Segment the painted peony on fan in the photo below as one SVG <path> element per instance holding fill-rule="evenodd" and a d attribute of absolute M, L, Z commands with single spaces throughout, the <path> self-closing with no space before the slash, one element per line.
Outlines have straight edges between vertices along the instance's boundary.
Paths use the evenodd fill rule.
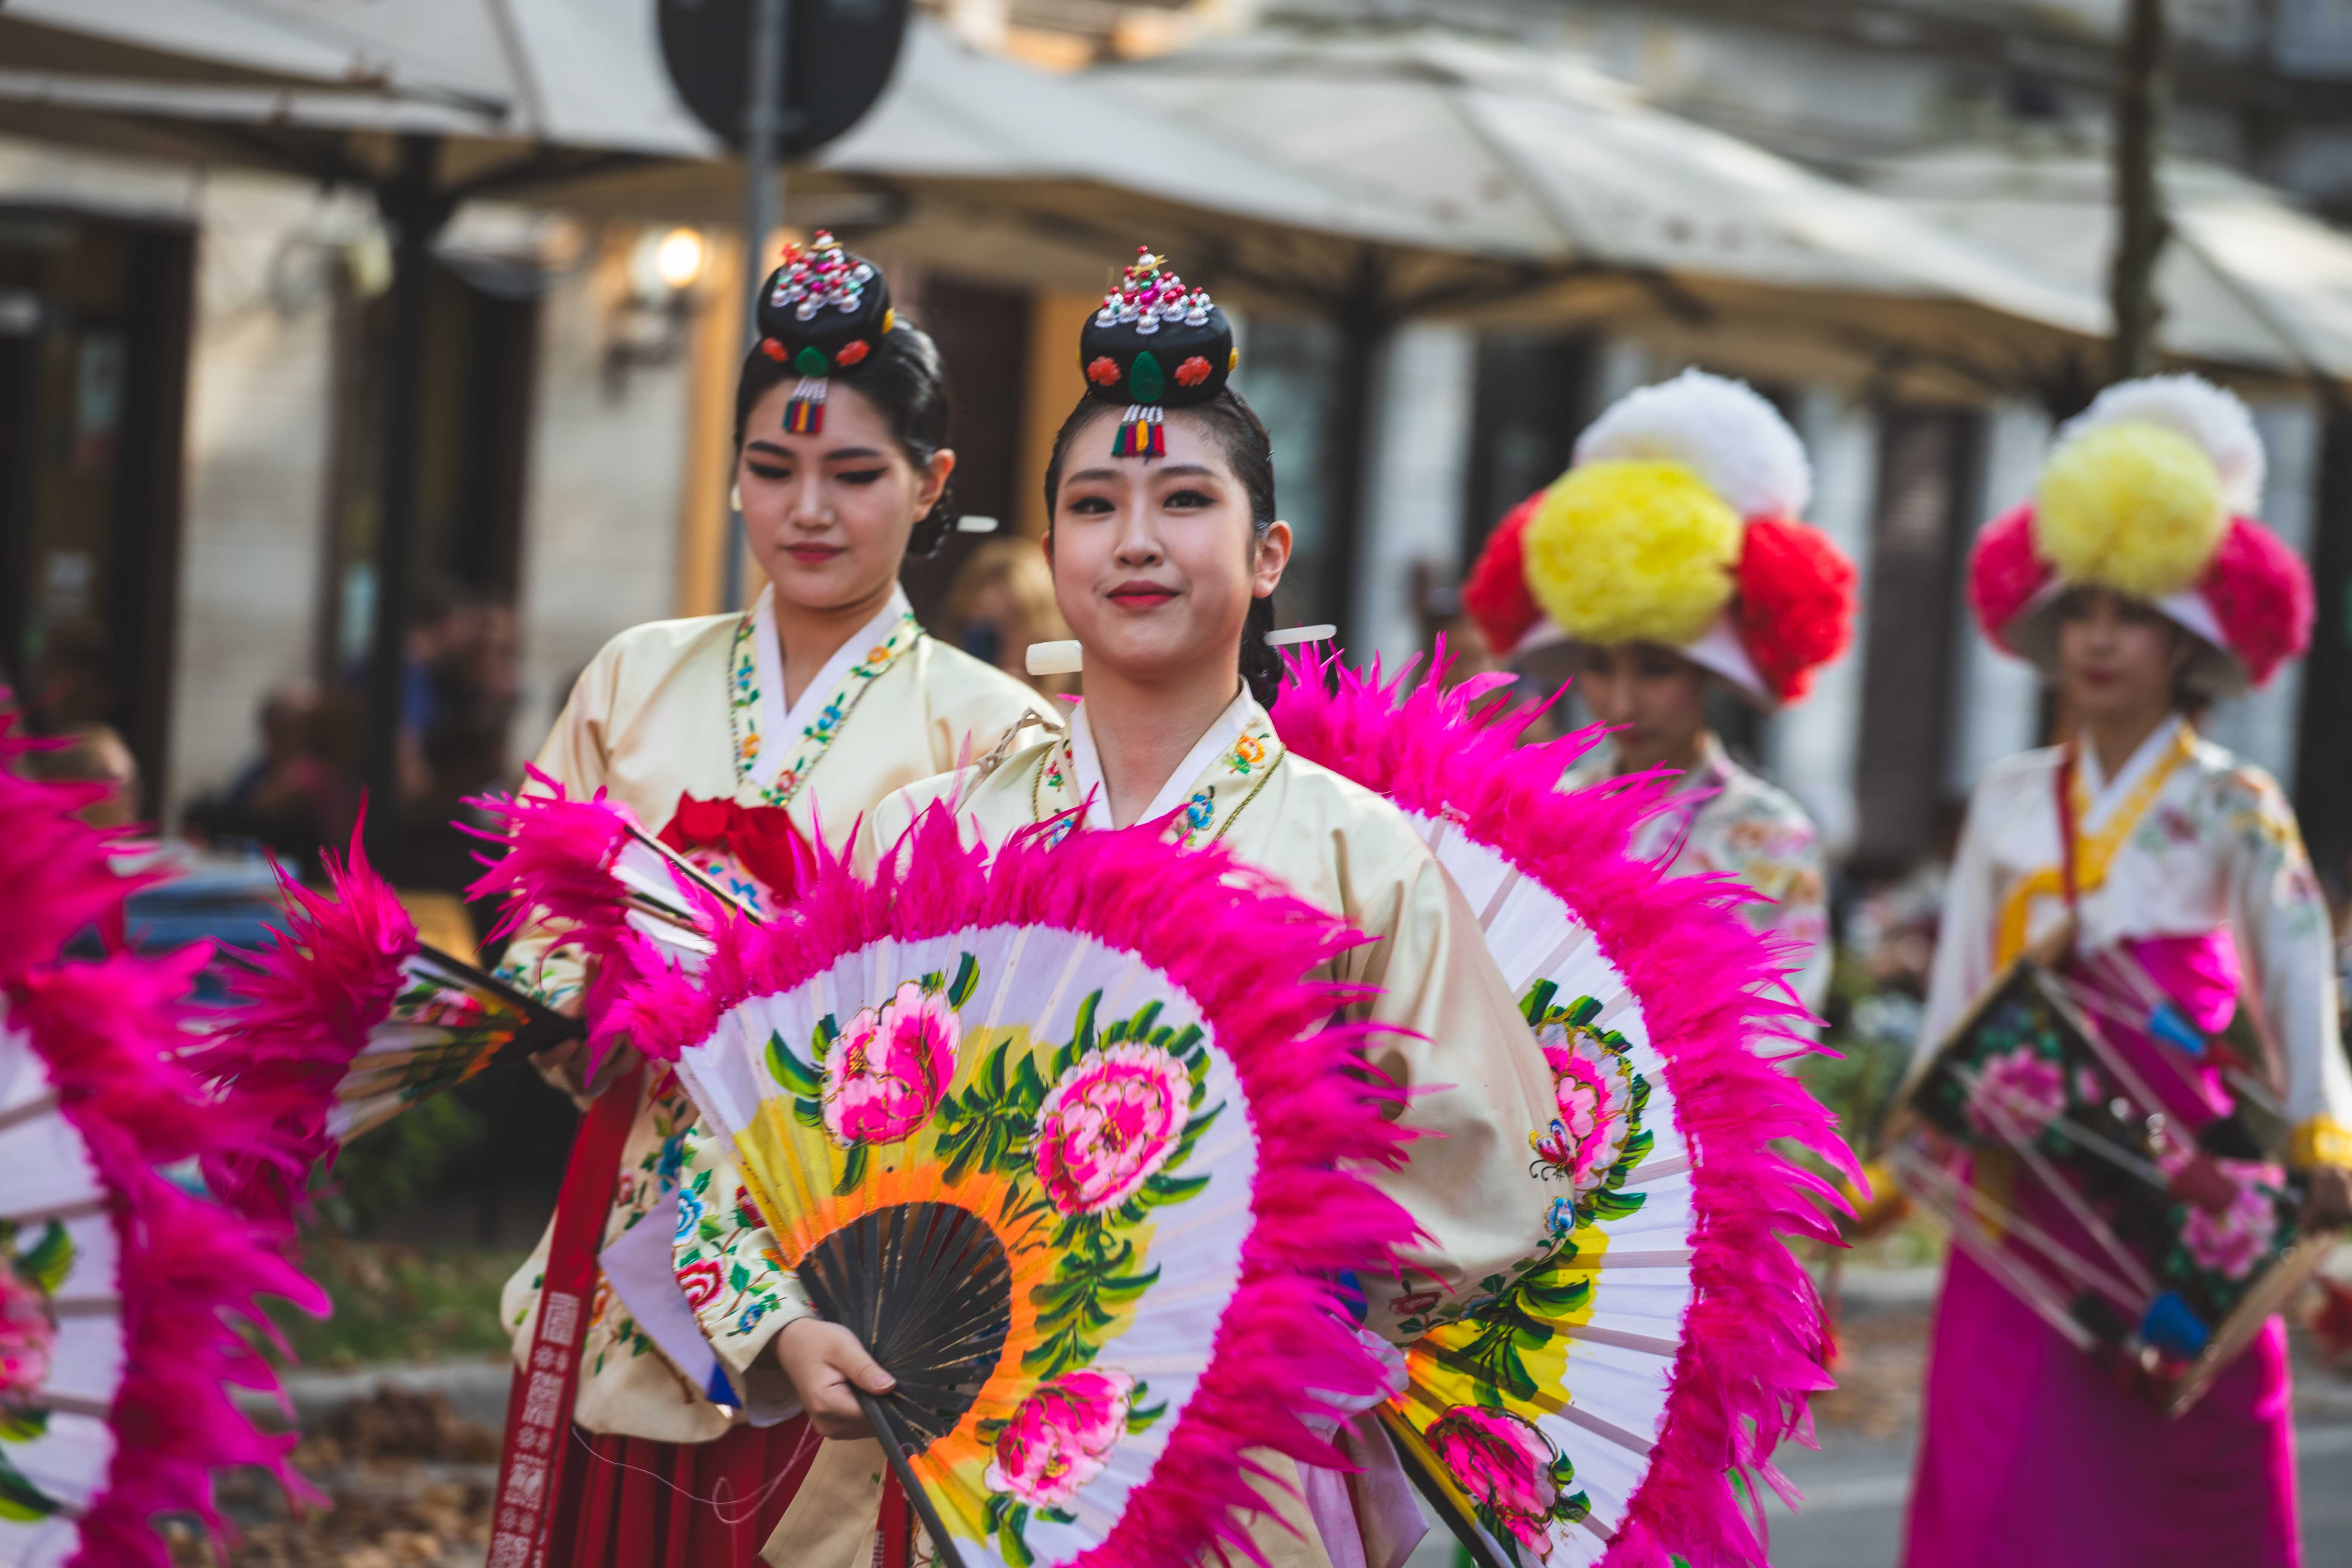
<path fill-rule="evenodd" d="M 723 927 L 702 976 L 655 976 L 625 999 L 631 1038 L 676 1066 L 708 1121 L 724 1135 L 788 1266 L 824 1317 L 851 1327 L 900 1382 L 873 1413 L 945 1561 L 998 1564 L 1168 1564 L 1242 1537 L 1238 1515 L 1258 1504 L 1241 1452 L 1267 1447 L 1328 1465 L 1333 1454 L 1300 1420 L 1314 1391 L 1376 1397 L 1382 1375 L 1339 1315 L 1332 1279 L 1341 1269 L 1381 1268 L 1410 1227 L 1404 1215 L 1344 1167 L 1390 1155 L 1395 1141 L 1376 1093 L 1349 1071 L 1360 1060 L 1353 1031 L 1328 1026 L 1340 994 L 1300 978 L 1350 940 L 1341 926 L 1214 851 L 1181 852 L 1144 832 L 1082 834 L 1054 849 L 1032 834 L 987 857 L 961 844 L 945 808 L 934 808 L 876 882 L 827 864 L 785 921 Z"/>
<path fill-rule="evenodd" d="M 1386 795 L 1411 816 L 1479 916 L 1490 951 L 1522 1001 L 1553 1075 L 1559 1116 L 1528 1133 L 1529 1255 L 1468 1297 L 1408 1289 L 1379 1331 L 1408 1339 L 1408 1388 L 1381 1415 L 1423 1491 L 1484 1562 L 1514 1566 L 1764 1562 L 1760 1511 L 1752 1531 L 1742 1510 L 1777 1441 L 1801 1424 L 1805 1391 L 1828 1385 L 1819 1365 L 1825 1328 L 1813 1287 L 1779 1235 L 1832 1235 L 1806 1192 L 1828 1190 L 1770 1148 L 1788 1137 L 1840 1163 L 1849 1160 L 1825 1110 L 1750 1047 L 1786 1036 L 1796 1006 L 1778 1000 L 1780 964 L 1737 915 L 1729 885 L 1712 878 L 1669 878 L 1627 854 L 1636 826 L 1660 804 L 1659 780 L 1561 795 L 1555 782 L 1598 733 L 1518 747 L 1534 710 L 1475 705 L 1496 680 L 1419 686 L 1293 655 L 1275 721 L 1286 746 Z"/>
<path fill-rule="evenodd" d="M 264 1135 L 249 1109 L 212 1102 L 177 1058 L 185 1038 L 180 1005 L 205 955 L 201 950 L 160 962 L 122 954 L 86 963 L 58 957 L 68 938 L 119 910 L 136 883 L 112 874 L 110 840 L 72 817 L 99 790 L 20 780 L 9 766 L 23 748 L 0 712 L 0 879 L 12 892 L 0 906 L 0 1563 L 14 1568 L 165 1568 L 169 1553 L 148 1522 L 157 1511 L 195 1512 L 217 1526 L 209 1471 L 215 1465 L 262 1464 L 299 1491 L 284 1460 L 293 1438 L 261 1436 L 228 1400 L 226 1383 L 272 1389 L 276 1380 L 239 1331 L 270 1332 L 253 1297 L 266 1291 L 323 1313 L 325 1298 L 284 1263 L 253 1224 L 182 1192 L 155 1170 L 160 1163 L 219 1152 Z"/>

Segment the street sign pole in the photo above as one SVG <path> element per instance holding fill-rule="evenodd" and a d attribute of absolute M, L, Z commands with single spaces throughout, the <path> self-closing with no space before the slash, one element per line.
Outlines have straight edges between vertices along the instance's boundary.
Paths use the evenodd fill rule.
<path fill-rule="evenodd" d="M 780 146 L 790 20 L 790 0 L 752 0 L 748 55 L 745 130 L 744 340 L 747 350 L 758 338 L 757 310 L 760 289 L 770 268 L 766 246 L 782 219 L 783 174 L 777 154 Z M 744 601 L 743 544 L 740 535 L 740 516 L 733 516 L 723 552 L 722 607 L 730 611 L 740 608 Z"/>

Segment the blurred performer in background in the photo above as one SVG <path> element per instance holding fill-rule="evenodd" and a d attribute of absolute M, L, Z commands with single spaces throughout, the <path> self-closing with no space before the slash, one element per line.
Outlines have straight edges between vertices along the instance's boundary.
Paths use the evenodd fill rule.
<path fill-rule="evenodd" d="M 1045 709 L 1045 700 L 1020 681 L 925 635 L 898 584 L 903 557 L 934 550 L 950 528 L 948 386 L 933 340 L 893 313 L 884 276 L 821 233 L 768 279 L 760 300 L 762 341 L 745 356 L 736 400 L 736 506 L 768 583 L 749 612 L 635 626 L 611 641 L 581 676 L 537 763 L 574 796 L 604 790 L 744 901 L 771 909 L 793 896 L 797 839 L 842 847 L 861 816 L 892 791 L 987 752 Z M 816 1445 L 799 1420 L 760 1428 L 677 1373 L 615 1291 L 608 1270 L 587 1314 L 570 1432 L 549 1534 L 549 1568 L 640 1568 L 662 1563 L 723 1568 L 753 1562 Z M 662 1229 L 655 1282 L 677 1297 L 667 1245 L 691 1104 L 668 1075 L 626 1063 L 583 1085 L 573 1059 L 541 1064 L 589 1107 L 550 1234 L 507 1287 L 502 1311 L 529 1369 L 544 1279 L 580 1259 L 551 1259 L 551 1241 L 573 1205 L 605 1212 L 596 1246 L 606 1247 L 649 1215 Z M 546 931 L 519 938 L 502 973 L 559 1007 L 579 1008 L 582 970 Z M 710 1210 L 738 1215 L 730 1170 Z"/>
<path fill-rule="evenodd" d="M 2352 1209 L 2352 1083 L 2338 1039 L 2327 915 L 2288 805 L 2269 775 L 2197 736 L 2191 720 L 2210 700 L 2260 683 L 2305 646 L 2313 593 L 2302 561 L 2244 514 L 2259 497 L 2264 456 L 2248 412 L 2235 397 L 2194 377 L 2122 383 L 2061 432 L 2034 500 L 1986 528 L 1972 562 L 1971 598 L 1986 634 L 2055 682 L 2071 731 L 2061 744 L 1996 763 L 1976 787 L 1951 875 L 1920 1045 L 1934 1050 L 2005 963 L 2072 919 L 2076 952 L 2124 954 L 2206 1036 L 2219 1036 L 2242 1002 L 2260 1018 L 2282 1061 L 2292 1161 L 2311 1177 L 2306 1222 L 2339 1223 Z M 1962 1251 L 1952 1251 L 1935 1322 L 1926 1394 L 1926 1429 L 1907 1531 L 1909 1568 L 1998 1563 L 2090 1568 L 2214 1563 L 2279 1568 L 2300 1562 L 2285 1336 L 2276 1318 L 2187 1414 L 2171 1420 L 2126 1392 Z M 2209 1057 L 2168 1072 L 2157 1056 L 2176 1048 L 2103 1021 L 2114 1047 L 2143 1062 L 2170 1111 L 2192 1131 L 2225 1113 L 2231 1101 Z"/>
<path fill-rule="evenodd" d="M 1822 851 L 1812 822 L 1793 797 L 1734 763 L 1706 723 L 1706 696 L 1717 682 L 1765 710 L 1802 698 L 1816 669 L 1841 655 L 1851 638 L 1855 572 L 1827 537 L 1799 521 L 1811 495 L 1811 468 L 1799 437 L 1772 406 L 1744 384 L 1693 371 L 1621 398 L 1583 433 L 1568 472 L 1506 515 L 1475 564 L 1462 595 L 1496 657 L 1517 657 L 1565 641 L 1575 653 L 1575 689 L 1599 721 L 1619 728 L 1569 772 L 1563 788 L 1663 767 L 1681 773 L 1670 809 L 1652 820 L 1644 852 L 1673 857 L 1675 870 L 1727 873 L 1769 900 L 1748 907 L 1758 930 L 1786 940 L 1799 1000 L 1817 1014 L 1826 998 L 1832 963 Z"/>

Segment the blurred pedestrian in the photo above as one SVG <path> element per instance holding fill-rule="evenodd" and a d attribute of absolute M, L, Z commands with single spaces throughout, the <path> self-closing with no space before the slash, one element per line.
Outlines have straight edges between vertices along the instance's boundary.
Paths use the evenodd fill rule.
<path fill-rule="evenodd" d="M 1826 999 L 1832 960 L 1822 855 L 1814 825 L 1794 798 L 1734 762 L 1706 721 L 1706 695 L 1718 685 L 1767 710 L 1802 698 L 1816 668 L 1841 655 L 1851 637 L 1853 570 L 1826 538 L 1798 521 L 1811 496 L 1811 468 L 1797 435 L 1772 406 L 1745 384 L 1694 371 L 1621 398 L 1582 434 L 1568 473 L 1508 513 L 1487 542 L 1462 593 L 1491 647 L 1524 658 L 1565 643 L 1574 653 L 1575 689 L 1597 719 L 1614 727 L 1562 780 L 1570 789 L 1665 768 L 1677 773 L 1667 810 L 1650 820 L 1640 847 L 1682 871 L 1727 873 L 1763 898 L 1746 911 L 1752 926 L 1784 941 L 1796 998 L 1816 1014 Z"/>
<path fill-rule="evenodd" d="M 1077 684 L 1072 675 L 1034 677 L 1026 674 L 1025 651 L 1034 643 L 1066 639 L 1070 634 L 1054 598 L 1051 574 L 1040 542 L 1005 537 L 987 541 L 970 552 L 942 606 L 940 637 L 969 654 L 1054 696 L 1075 693 Z"/>
<path fill-rule="evenodd" d="M 933 340 L 892 310 L 886 279 L 821 233 L 762 285 L 760 342 L 743 360 L 736 397 L 736 506 L 768 583 L 747 612 L 640 626 L 614 637 L 578 679 L 537 763 L 576 798 L 603 791 L 748 902 L 773 907 L 793 896 L 794 845 L 823 837 L 835 850 L 883 796 L 1008 742 L 1049 706 L 1027 686 L 924 631 L 898 584 L 906 555 L 934 551 L 950 529 L 948 384 Z M 552 1477 L 529 1453 L 509 1453 L 499 1507 L 538 1508 L 540 1478 L 554 1484 L 549 1568 L 639 1568 L 656 1563 L 749 1568 L 816 1450 L 803 1418 L 751 1426 L 751 1408 L 778 1417 L 774 1335 L 789 1321 L 790 1280 L 759 1254 L 694 1301 L 714 1324 L 722 1388 L 690 1385 L 672 1368 L 630 1303 L 649 1289 L 681 1319 L 691 1313 L 664 1247 L 647 1278 L 594 1286 L 579 1349 L 535 1342 L 545 1280 L 593 1275 L 592 1258 L 552 1256 L 546 1238 L 508 1284 L 502 1306 L 520 1369 L 576 1354 L 577 1392 Z M 603 1215 L 600 1247 L 647 1218 L 668 1237 L 695 1110 L 672 1075 L 643 1072 L 628 1054 L 593 1083 L 570 1058 L 541 1065 L 590 1106 L 559 1203 L 558 1220 L 585 1205 Z M 583 972 L 540 930 L 516 941 L 500 973 L 568 1012 L 580 1009 Z M 725 1152 L 719 1152 L 701 1237 L 719 1250 L 759 1222 Z"/>
<path fill-rule="evenodd" d="M 101 784 L 106 793 L 76 813 L 87 825 L 102 829 L 122 829 L 141 820 L 142 794 L 138 763 L 127 742 L 112 726 L 98 722 L 79 722 L 47 739 L 47 744 L 26 753 L 25 764 L 30 776 L 46 781 Z"/>
<path fill-rule="evenodd" d="M 320 850 L 347 843 L 357 814 L 358 788 L 352 733 L 356 711 L 349 700 L 330 700 L 306 680 L 276 687 L 266 698 L 257 716 L 260 751 L 221 794 L 191 803 L 183 824 L 191 837 L 230 845 L 239 841 L 268 850 L 297 868 L 316 868 Z"/>
<path fill-rule="evenodd" d="M 2054 681 L 2071 724 L 2062 743 L 1997 763 L 1975 789 L 1950 881 L 1920 1041 L 1932 1051 L 2005 966 L 2033 944 L 2072 927 L 2073 951 L 2133 964 L 2207 1037 L 2219 1037 L 2243 998 L 2267 1021 L 2283 1053 L 2293 1160 L 2310 1179 L 2309 1224 L 2352 1217 L 2352 1081 L 2338 1038 L 2327 916 L 2287 803 L 2270 776 L 2197 735 L 2192 721 L 2208 700 L 2260 682 L 2303 648 L 2312 619 L 2311 583 L 2299 558 L 2244 514 L 2259 494 L 2263 451 L 2249 414 L 2234 396 L 2189 376 L 2116 385 L 2060 434 L 2033 500 L 1987 527 L 1971 564 L 1971 598 L 1986 634 Z M 2275 1317 L 2186 1413 L 2171 1419 L 2126 1391 L 1969 1256 L 1954 1249 L 1935 1318 L 1906 1556 L 1910 1568 L 2208 1564 L 2287 1568 L 2300 1561 L 2285 1335 Z M 2233 1100 L 2213 1063 L 2109 1020 L 2100 1026 L 2190 1134 L 2226 1114 Z"/>

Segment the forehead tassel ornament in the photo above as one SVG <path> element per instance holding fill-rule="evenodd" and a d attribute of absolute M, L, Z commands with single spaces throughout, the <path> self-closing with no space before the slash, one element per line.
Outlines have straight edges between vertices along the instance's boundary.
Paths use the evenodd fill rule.
<path fill-rule="evenodd" d="M 1205 289 L 1188 287 L 1160 258 L 1144 246 L 1081 331 L 1079 361 L 1092 397 L 1125 408 L 1111 455 L 1149 459 L 1166 456 L 1162 410 L 1203 404 L 1221 393 L 1238 360 L 1230 323 Z"/>
<path fill-rule="evenodd" d="M 874 263 L 846 251 L 830 233 L 819 229 L 807 246 L 787 245 L 782 263 L 762 286 L 758 310 L 761 351 L 776 362 L 792 365 L 801 375 L 787 402 L 782 428 L 793 434 L 821 435 L 830 377 L 851 372 L 869 360 L 896 323 L 887 280 Z"/>

